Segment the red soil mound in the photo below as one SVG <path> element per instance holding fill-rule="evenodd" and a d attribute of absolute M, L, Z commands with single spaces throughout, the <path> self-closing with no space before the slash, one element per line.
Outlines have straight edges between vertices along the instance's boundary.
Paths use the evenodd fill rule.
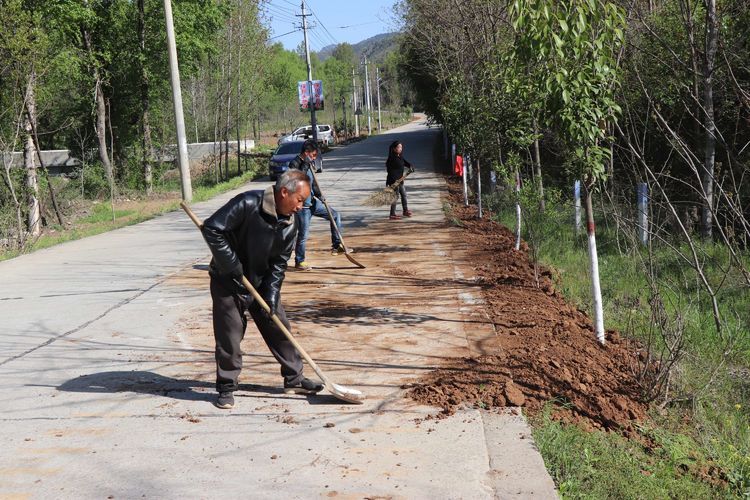
<path fill-rule="evenodd" d="M 646 418 L 647 405 L 639 399 L 639 387 L 634 374 L 638 362 L 639 346 L 620 337 L 617 332 L 608 331 L 606 346 L 601 346 L 596 340 L 590 318 L 567 302 L 556 292 L 550 271 L 543 268 L 539 288 L 536 284 L 533 268 L 525 248 L 518 252 L 514 251 L 514 236 L 507 228 L 488 219 L 477 220 L 476 207 L 463 207 L 459 199 L 460 187 L 457 183 L 449 183 L 453 208 L 453 217 L 461 221 L 463 235 L 470 244 L 469 261 L 482 264 L 474 266 L 476 273 L 488 285 L 483 292 L 488 314 L 497 331 L 497 335 L 472 348 L 480 356 L 455 360 L 447 366 L 431 373 L 418 383 L 410 385 L 409 396 L 420 402 L 441 407 L 446 416 L 465 404 L 483 407 L 521 406 L 533 414 L 550 401 L 556 402 L 556 417 L 578 422 L 587 427 L 628 430 L 633 422 Z"/>

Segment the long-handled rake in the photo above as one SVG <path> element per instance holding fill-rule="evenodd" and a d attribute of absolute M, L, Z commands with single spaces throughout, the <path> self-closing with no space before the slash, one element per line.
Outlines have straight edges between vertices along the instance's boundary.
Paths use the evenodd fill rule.
<path fill-rule="evenodd" d="M 398 187 L 414 170 L 409 168 L 409 171 L 395 182 L 392 184 L 372 194 L 361 203 L 364 205 L 374 207 L 391 205 L 398 200 Z"/>
<path fill-rule="evenodd" d="M 366 397 L 361 391 L 333 383 L 318 366 L 297 341 L 276 314 L 272 314 L 271 318 L 304 359 L 313 369 L 323 383 L 325 387 L 332 395 L 341 400 L 351 403 L 362 404 Z M 242 285 L 247 289 L 265 312 L 270 314 L 270 307 L 245 276 L 242 276 L 241 281 Z M 203 228 L 201 222 L 184 201 L 179 204 L 199 229 Z"/>
<path fill-rule="evenodd" d="M 360 268 L 365 268 L 365 266 L 355 259 L 351 254 L 352 253 L 345 244 L 343 238 L 337 225 L 334 218 L 332 211 L 329 206 L 327 202 L 324 198 L 322 201 L 328 213 L 331 224 L 335 229 L 339 240 L 341 244 L 344 249 L 344 253 L 347 259 L 354 264 Z M 318 183 L 314 168 L 310 168 L 311 174 L 312 172 L 313 180 L 318 187 L 318 188 L 322 195 L 322 192 L 320 189 L 320 184 Z"/>

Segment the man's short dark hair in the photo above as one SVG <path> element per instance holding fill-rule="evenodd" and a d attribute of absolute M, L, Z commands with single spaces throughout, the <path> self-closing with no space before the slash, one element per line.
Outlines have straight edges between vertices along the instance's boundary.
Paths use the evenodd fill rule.
<path fill-rule="evenodd" d="M 304 141 L 301 151 L 303 153 L 317 151 L 317 146 L 313 140 L 311 139 L 307 139 L 309 140 Z"/>

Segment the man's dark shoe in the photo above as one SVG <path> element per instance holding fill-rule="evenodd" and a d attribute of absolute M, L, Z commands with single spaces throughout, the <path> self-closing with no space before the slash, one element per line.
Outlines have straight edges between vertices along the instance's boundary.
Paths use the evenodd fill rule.
<path fill-rule="evenodd" d="M 220 392 L 215 404 L 216 407 L 222 409 L 230 409 L 234 407 L 235 402 L 233 392 Z"/>
<path fill-rule="evenodd" d="M 285 382 L 284 387 L 284 392 L 287 394 L 315 394 L 321 391 L 325 387 L 320 383 L 316 382 L 307 378 L 303 378 L 301 381 L 295 384 L 289 384 Z"/>

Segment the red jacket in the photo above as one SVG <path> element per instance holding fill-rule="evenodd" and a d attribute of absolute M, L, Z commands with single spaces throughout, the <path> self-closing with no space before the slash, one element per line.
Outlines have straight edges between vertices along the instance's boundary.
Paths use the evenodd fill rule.
<path fill-rule="evenodd" d="M 462 156 L 456 154 L 456 158 L 454 166 L 454 173 L 459 176 L 463 176 L 463 160 Z"/>

